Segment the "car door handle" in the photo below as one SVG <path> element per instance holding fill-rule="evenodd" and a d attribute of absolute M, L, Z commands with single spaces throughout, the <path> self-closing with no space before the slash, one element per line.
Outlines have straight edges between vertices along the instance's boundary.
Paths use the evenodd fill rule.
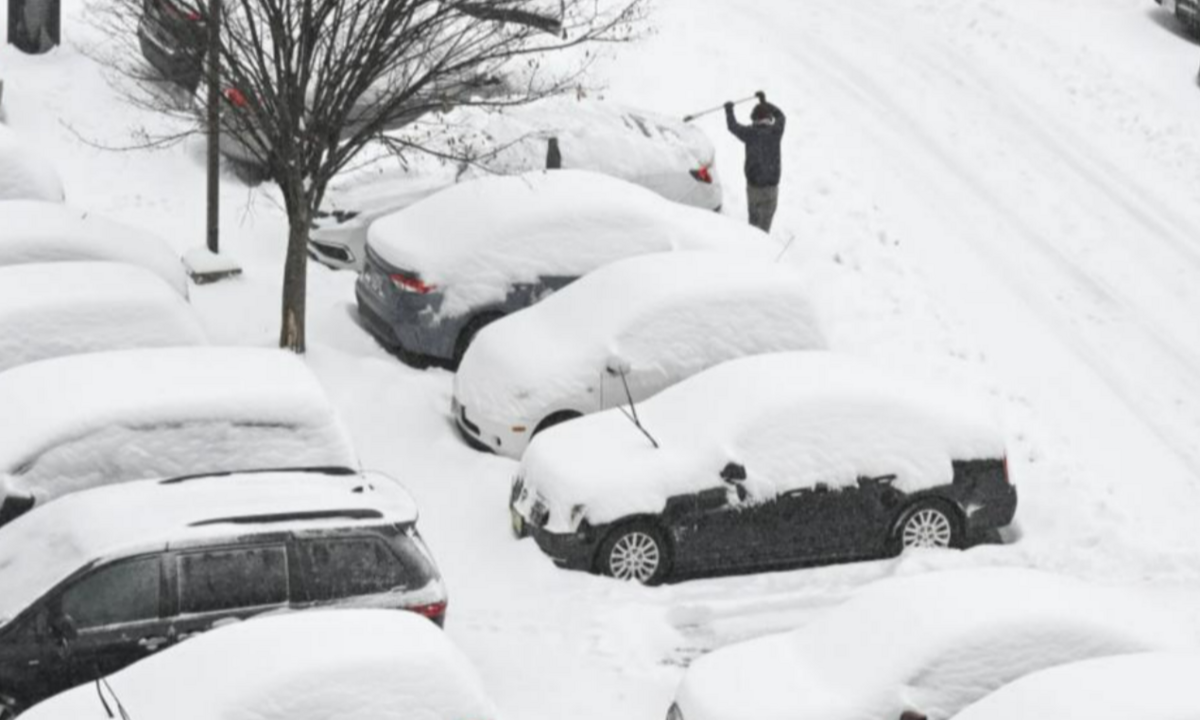
<path fill-rule="evenodd" d="M 138 646 L 148 650 L 152 652 L 169 642 L 169 638 L 162 636 L 150 636 L 142 638 L 137 642 Z"/>

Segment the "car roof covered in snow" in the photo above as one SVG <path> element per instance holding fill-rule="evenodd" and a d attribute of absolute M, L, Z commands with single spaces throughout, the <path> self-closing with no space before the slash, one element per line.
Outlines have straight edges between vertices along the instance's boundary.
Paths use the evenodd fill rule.
<path fill-rule="evenodd" d="M 285 351 L 247 348 L 192 347 L 117 351 L 59 358 L 17 367 L 0 374 L 0 438 L 0 484 L 30 484 L 41 493 L 58 494 L 96 484 L 208 471 L 288 466 L 340 466 L 357 464 L 349 439 L 318 381 L 301 359 Z M 156 431 L 168 432 L 191 423 L 213 425 L 212 437 L 188 436 L 186 445 L 154 443 Z M 59 473 L 59 461 L 96 467 L 96 474 L 82 481 Z M 272 431 L 286 431 L 292 439 L 285 443 Z"/>
<path fill-rule="evenodd" d="M 656 450 L 617 408 L 566 423 L 536 437 L 523 457 L 522 470 L 527 482 L 551 509 L 551 524 L 566 522 L 570 508 L 583 504 L 588 520 L 596 525 L 633 514 L 661 512 L 668 498 L 721 486 L 719 473 L 730 461 L 745 465 L 748 477 L 744 484 L 753 499 L 769 500 L 788 490 L 825 483 L 834 488 L 854 485 L 859 477 L 896 475 L 895 486 L 907 493 L 952 482 L 954 460 L 999 459 L 1005 455 L 1004 440 L 985 405 L 843 354 L 814 351 L 759 355 L 725 362 L 671 387 L 637 407 L 641 422 L 662 446 Z"/>
<path fill-rule="evenodd" d="M 440 628 L 415 613 L 387 610 L 323 609 L 258 617 L 212 630 L 141 661 L 109 677 L 109 684 L 134 719 L 212 720 L 216 718 L 274 720 L 495 720 L 497 713 L 471 663 Z M 27 711 L 28 720 L 109 720 L 92 684 L 56 696 Z"/>
<path fill-rule="evenodd" d="M 628 365 L 631 378 L 687 377 L 722 361 L 753 354 L 822 348 L 826 345 L 803 277 L 792 267 L 724 252 L 653 253 L 617 261 L 598 269 L 528 309 L 501 319 L 485 328 L 474 341 L 455 377 L 455 394 L 463 405 L 489 418 L 540 421 L 543 412 L 566 399 L 577 400 L 598 383 L 611 357 Z M 584 413 L 598 408 L 598 396 L 588 406 L 571 408 Z"/>
<path fill-rule="evenodd" d="M 0 618 L 11 618 L 70 575 L 92 562 L 199 540 L 268 531 L 289 531 L 308 528 L 365 526 L 415 522 L 418 511 L 410 495 L 395 481 L 383 475 L 332 471 L 283 471 L 255 473 L 236 473 L 171 480 L 154 480 L 114 484 L 70 494 L 39 506 L 0 528 L 0 584 L 7 588 L 0 601 Z"/>
<path fill-rule="evenodd" d="M 60 262 L 54 263 L 0 266 L 0 371 L 28 363 L 61 356 L 120 349 L 200 345 L 206 343 L 206 335 L 190 305 L 156 275 L 140 267 L 110 262 Z"/>
<path fill-rule="evenodd" d="M 959 709 L 1014 679 L 1043 668 L 1093 657 L 1188 646 L 1195 642 L 1177 616 L 1146 595 L 1026 569 L 986 568 L 927 572 L 870 584 L 846 601 L 822 613 L 799 630 L 732 645 L 700 658 L 690 667 L 677 693 L 677 702 L 688 720 L 711 720 L 750 717 L 772 720 L 798 717 L 843 720 L 866 717 L 897 718 L 907 708 L 938 718 L 958 717 Z M 1060 717 L 1022 712 L 1004 717 Z"/>
<path fill-rule="evenodd" d="M 1021 717 L 1067 720 L 1186 720 L 1197 717 L 1200 706 L 1200 652 L 1193 650 L 1189 652 L 1163 652 L 1141 653 L 1093 659 L 1046 669 L 1023 677 L 987 696 L 955 716 L 956 720 L 1010 720 Z"/>
<path fill-rule="evenodd" d="M 482 178 L 458 184 L 373 223 L 369 229 L 369 248 L 395 268 L 414 272 L 446 294 L 440 313 L 453 316 L 484 303 L 503 300 L 510 286 L 544 277 L 578 277 L 612 261 L 640 254 L 677 250 L 735 250 L 768 254 L 775 246 L 764 233 L 724 216 L 671 202 L 646 189 L 612 177 L 575 169 Z"/>
<path fill-rule="evenodd" d="M 119 223 L 58 203 L 33 200 L 0 201 L 0 266 L 33 263 L 92 260 L 122 262 L 143 267 L 158 275 L 180 295 L 186 297 L 188 293 L 187 277 L 179 258 L 161 238 L 142 230 Z"/>
<path fill-rule="evenodd" d="M 65 196 L 61 180 L 57 172 L 51 164 L 31 151 L 31 143 L 22 139 L 15 131 L 0 122 L 0 201 L 31 199 L 53 202 L 62 202 Z"/>

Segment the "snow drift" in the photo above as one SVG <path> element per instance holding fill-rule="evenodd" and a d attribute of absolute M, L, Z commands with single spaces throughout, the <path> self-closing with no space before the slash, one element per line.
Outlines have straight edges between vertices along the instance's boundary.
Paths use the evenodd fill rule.
<path fill-rule="evenodd" d="M 60 202 L 66 199 L 61 180 L 56 170 L 47 162 L 34 154 L 29 144 L 7 126 L 0 124 L 0 201 L 29 199 L 53 202 Z"/>

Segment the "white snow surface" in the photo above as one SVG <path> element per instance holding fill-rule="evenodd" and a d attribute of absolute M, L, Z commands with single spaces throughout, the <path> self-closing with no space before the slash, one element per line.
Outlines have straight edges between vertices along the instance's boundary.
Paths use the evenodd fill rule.
<path fill-rule="evenodd" d="M 63 204 L 34 200 L 0 200 L 0 266 L 21 264 L 88 260 L 122 262 L 143 267 L 157 274 L 183 297 L 188 295 L 187 278 L 179 258 L 164 240 L 144 230 L 103 218 Z"/>
<path fill-rule="evenodd" d="M 1101 656 L 1196 646 L 1197 638 L 1186 630 L 1182 618 L 1134 593 L 1024 569 L 975 569 L 931 573 L 881 582 L 864 589 L 839 606 L 823 613 L 802 629 L 730 646 L 699 659 L 689 668 L 676 695 L 686 720 L 744 720 L 898 718 L 905 709 L 918 710 L 933 720 L 948 720 L 964 707 L 1013 680 L 1043 668 Z M 1017 712 L 1008 718 L 1059 716 Z"/>
<path fill-rule="evenodd" d="M 24 137 L 0 122 L 0 201 L 30 199 L 61 203 L 65 197 L 62 182 L 54 168 L 49 162 L 35 153 L 28 138 Z"/>
<path fill-rule="evenodd" d="M 570 531 L 571 508 L 581 504 L 590 523 L 602 524 L 635 514 L 661 512 L 669 497 L 723 486 L 718 474 L 730 461 L 745 465 L 750 502 L 766 502 L 791 489 L 825 483 L 833 488 L 851 486 L 860 478 L 896 474 L 895 487 L 907 493 L 952 482 L 954 460 L 1001 458 L 1006 454 L 1003 437 L 985 404 L 838 353 L 815 351 L 751 356 L 723 363 L 674 386 L 637 407 L 641 422 L 661 446 L 656 449 L 617 408 L 559 425 L 537 436 L 526 451 L 521 467 L 531 505 L 538 497 L 550 510 L 549 531 Z"/>
<path fill-rule="evenodd" d="M 24 364 L 62 356 L 121 349 L 202 345 L 207 342 L 204 330 L 191 306 L 156 275 L 137 266 L 106 262 L 61 262 L 53 263 L 0 266 L 0 372 Z"/>
<path fill-rule="evenodd" d="M 318 466 L 354 467 L 358 463 L 349 438 L 318 382 L 301 360 L 283 351 L 242 348 L 197 347 L 129 350 L 65 357 L 17 367 L 0 374 L 0 407 L 13 410 L 0 414 L 0 482 L 33 491 L 40 497 L 51 497 L 97 485 L 140 479 L 219 471 Z"/>
<path fill-rule="evenodd" d="M 673 203 L 644 188 L 600 174 L 577 170 L 556 170 L 513 176 L 492 176 L 458 184 L 371 224 L 367 246 L 394 267 L 416 272 L 423 281 L 446 293 L 439 313 L 450 317 L 487 303 L 503 300 L 510 286 L 548 276 L 578 277 L 616 259 L 653 252 L 701 249 L 767 253 L 774 247 L 763 233 L 713 213 Z"/>
<path fill-rule="evenodd" d="M 1194 720 L 1200 711 L 1200 651 L 1140 653 L 1094 659 L 1054 667 L 1025 676 L 987 696 L 955 716 L 955 720 L 1012 720 L 1016 718 L 1049 718 L 1063 720 Z"/>
<path fill-rule="evenodd" d="M 237 535 L 237 528 L 254 529 L 253 524 L 208 524 L 193 528 L 191 524 L 222 518 L 267 514 L 298 513 L 335 509 L 368 509 L 380 511 L 389 522 L 414 522 L 418 512 L 412 497 L 394 480 L 378 474 L 332 476 L 324 473 L 280 472 L 237 474 L 162 484 L 159 480 L 120 483 L 72 493 L 44 504 L 0 528 L 0 582 L 6 590 L 0 594 L 0 625 L 13 618 L 49 590 L 89 563 L 138 552 L 160 550 L 167 545 L 207 537 Z M 307 520 L 295 523 L 272 522 L 269 527 L 284 532 L 297 526 L 319 527 L 321 523 Z M 339 528 L 356 522 L 343 518 L 329 521 Z M 374 518 L 363 522 L 378 524 L 380 519 Z"/>
<path fill-rule="evenodd" d="M 109 683 L 132 719 L 218 720 L 493 720 L 499 716 L 470 662 L 431 621 L 412 613 L 392 610 L 335 610 L 306 611 L 256 618 L 206 632 L 110 676 Z M 84 685 L 45 701 L 23 715 L 30 720 L 104 720 L 108 718 L 92 684 Z"/>
<path fill-rule="evenodd" d="M 791 267 L 722 252 L 654 253 L 617 261 L 587 275 L 534 306 L 488 325 L 476 338 L 455 375 L 455 396 L 474 414 L 498 420 L 536 424 L 552 411 L 573 410 L 584 414 L 627 402 L 620 380 L 605 378 L 607 361 L 615 359 L 628 366 L 627 377 L 635 401 L 643 400 L 675 383 L 723 361 L 754 354 L 824 348 L 826 343 L 803 276 Z"/>

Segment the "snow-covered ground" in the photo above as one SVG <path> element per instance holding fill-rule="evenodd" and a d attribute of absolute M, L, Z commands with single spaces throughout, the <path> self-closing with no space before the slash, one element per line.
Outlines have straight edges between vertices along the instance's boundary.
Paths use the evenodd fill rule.
<path fill-rule="evenodd" d="M 1200 570 L 1200 281 L 1200 92 L 1193 83 L 1200 54 L 1151 0 L 977 0 L 896 0 L 886 3 L 847 3 L 840 0 L 657 0 L 656 33 L 601 66 L 610 99 L 679 116 L 761 89 L 789 115 L 776 241 L 794 241 L 787 255 L 834 313 L 826 329 L 833 348 L 987 390 L 1004 416 L 1012 471 L 1022 496 L 1011 544 L 957 553 L 915 553 L 897 560 L 699 581 L 651 589 L 555 570 L 530 541 L 515 542 L 509 534 L 506 504 L 513 461 L 474 454 L 459 442 L 448 416 L 452 378 L 441 370 L 413 371 L 385 353 L 355 322 L 352 276 L 310 267 L 310 362 L 346 421 L 365 465 L 402 478 L 420 503 L 423 531 L 441 565 L 451 596 L 447 630 L 480 671 L 489 692 L 510 718 L 661 718 L 687 661 L 714 646 L 804 624 L 813 609 L 838 603 L 852 589 L 882 577 L 966 566 L 1020 564 L 1148 590 L 1199 613 Z M 8 125 L 57 167 L 71 205 L 156 232 L 181 252 L 204 242 L 203 142 L 195 141 L 161 151 L 112 152 L 96 146 L 131 144 L 134 127 L 161 128 L 165 121 L 121 103 L 80 46 L 97 38 L 80 20 L 82 3 L 67 3 L 66 46 L 49 57 L 31 58 L 0 49 Z M 276 194 L 227 176 L 223 183 L 223 247 L 246 268 L 241 279 L 191 290 L 212 341 L 265 346 L 276 340 L 285 224 Z M 714 139 L 726 189 L 726 212 L 740 217 L 746 207 L 740 181 L 741 149 L 716 114 L 698 121 Z"/>

